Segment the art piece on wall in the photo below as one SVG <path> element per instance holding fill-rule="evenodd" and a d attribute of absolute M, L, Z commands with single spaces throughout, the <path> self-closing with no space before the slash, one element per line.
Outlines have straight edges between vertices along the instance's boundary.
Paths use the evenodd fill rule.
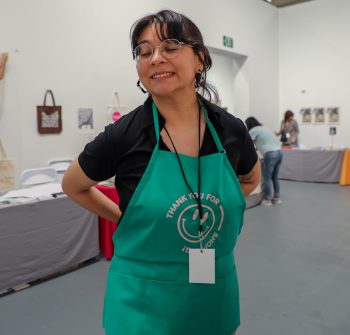
<path fill-rule="evenodd" d="M 15 188 L 15 165 L 14 160 L 8 158 L 7 151 L 4 142 L 3 143 L 1 136 L 0 139 L 0 193 L 7 192 Z"/>
<path fill-rule="evenodd" d="M 78 111 L 78 129 L 82 131 L 87 130 L 92 130 L 94 129 L 93 116 L 93 109 L 91 108 L 79 108 Z"/>
<path fill-rule="evenodd" d="M 8 59 L 8 53 L 0 53 L 0 80 L 3 79 L 4 75 L 5 75 L 5 71 L 6 63 Z"/>
<path fill-rule="evenodd" d="M 338 107 L 331 107 L 327 108 L 327 120 L 329 124 L 339 124 L 340 120 L 339 109 Z"/>
<path fill-rule="evenodd" d="M 325 109 L 323 108 L 315 108 L 313 109 L 314 119 L 314 123 L 317 124 L 324 124 L 325 122 Z"/>
<path fill-rule="evenodd" d="M 112 104 L 107 106 L 107 122 L 109 123 L 113 123 L 119 120 L 120 117 L 125 114 L 126 110 L 126 108 L 125 106 L 121 106 L 118 93 L 116 90 L 112 93 L 114 94 L 113 97 Z"/>
<path fill-rule="evenodd" d="M 54 96 L 52 90 L 46 90 L 44 98 L 43 106 L 37 106 L 37 120 L 38 132 L 41 134 L 51 134 L 60 133 L 62 130 L 62 106 L 56 106 Z M 48 93 L 51 97 L 53 106 L 46 106 L 46 100 Z"/>
<path fill-rule="evenodd" d="M 311 108 L 302 108 L 300 112 L 302 120 L 302 124 L 308 125 L 306 124 L 312 124 L 312 117 Z"/>

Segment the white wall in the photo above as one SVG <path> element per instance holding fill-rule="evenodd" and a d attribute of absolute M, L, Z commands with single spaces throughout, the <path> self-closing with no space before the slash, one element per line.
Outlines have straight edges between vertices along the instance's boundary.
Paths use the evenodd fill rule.
<path fill-rule="evenodd" d="M 300 122 L 300 109 L 304 107 L 328 107 L 339 106 L 341 119 L 334 141 L 334 146 L 350 146 L 350 133 L 348 129 L 350 122 L 350 22 L 349 18 L 350 10 L 350 0 L 317 0 L 294 6 L 284 8 L 279 11 L 279 44 L 280 66 L 280 120 L 285 110 L 290 109 L 294 111 L 297 118 Z M 324 146 L 331 146 L 331 139 L 329 135 L 329 125 L 307 125 L 301 126 L 301 142 L 309 147 Z"/>
<path fill-rule="evenodd" d="M 259 0 L 224 0 L 216 3 L 206 0 L 200 2 L 184 0 L 173 1 L 167 0 L 133 2 L 120 0 L 59 0 L 33 0 L 29 1 L 13 0 L 0 0 L 0 52 L 9 51 L 9 57 L 5 77 L 0 83 L 0 133 L 17 165 L 17 177 L 23 169 L 46 165 L 49 159 L 63 157 L 76 157 L 89 139 L 102 129 L 105 124 L 106 105 L 110 104 L 113 90 L 118 90 L 122 103 L 131 109 L 142 103 L 145 97 L 136 87 L 137 76 L 131 56 L 129 37 L 130 26 L 137 18 L 160 9 L 169 8 L 182 12 L 190 17 L 202 30 L 206 43 L 213 47 L 222 48 L 222 35 L 233 36 L 235 45 L 234 51 L 248 56 L 238 76 L 236 92 L 242 92 L 242 97 L 238 96 L 234 100 L 241 116 L 255 115 L 265 123 L 272 125 L 278 114 L 278 53 L 277 42 L 278 14 L 277 9 Z M 36 128 L 36 105 L 41 104 L 46 88 L 50 88 L 55 92 L 56 103 L 63 106 L 63 132 L 58 135 L 38 135 Z M 77 130 L 77 111 L 78 107 L 93 107 L 96 130 L 93 135 L 80 134 Z M 223 95 L 229 96 L 230 87 Z"/>
<path fill-rule="evenodd" d="M 215 65 L 212 70 L 208 72 L 208 76 L 207 81 L 212 85 L 219 91 L 220 101 L 222 107 L 226 107 L 229 112 L 237 116 L 237 113 L 234 108 L 234 101 L 233 86 L 234 82 L 233 61 L 233 57 L 227 56 L 213 52 L 211 52 L 212 61 Z"/>

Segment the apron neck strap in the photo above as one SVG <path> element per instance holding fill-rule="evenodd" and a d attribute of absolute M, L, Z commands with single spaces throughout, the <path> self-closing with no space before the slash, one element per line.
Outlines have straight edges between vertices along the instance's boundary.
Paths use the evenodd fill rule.
<path fill-rule="evenodd" d="M 159 126 L 158 111 L 156 106 L 154 102 L 152 102 L 152 106 L 153 116 L 155 132 L 157 141 L 157 145 L 159 143 L 159 139 L 160 135 Z"/>
<path fill-rule="evenodd" d="M 208 115 L 206 109 L 203 105 L 199 99 L 199 101 L 201 106 L 201 110 L 205 116 L 206 122 L 211 133 L 213 137 L 215 143 L 220 153 L 225 152 L 224 148 L 223 147 L 215 129 L 208 117 Z"/>
<path fill-rule="evenodd" d="M 208 117 L 206 109 L 203 105 L 199 99 L 199 102 L 201 107 L 201 111 L 205 116 L 206 124 L 207 124 L 212 135 L 215 143 L 220 153 L 224 152 L 225 151 L 217 134 L 211 122 Z M 152 102 L 152 110 L 153 114 L 154 126 L 157 143 L 159 143 L 160 132 L 159 127 L 158 110 L 154 102 Z"/>

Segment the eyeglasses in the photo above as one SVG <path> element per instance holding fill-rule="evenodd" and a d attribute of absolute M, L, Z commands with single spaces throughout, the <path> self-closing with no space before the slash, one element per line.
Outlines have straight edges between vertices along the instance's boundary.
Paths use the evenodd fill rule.
<path fill-rule="evenodd" d="M 139 62 L 144 62 L 148 61 L 152 58 L 156 48 L 158 48 L 162 56 L 169 59 L 176 57 L 179 53 L 181 49 L 182 45 L 188 45 L 183 42 L 181 42 L 176 39 L 166 39 L 159 44 L 159 46 L 154 46 L 147 42 L 144 42 L 137 46 L 133 51 L 133 59 Z M 188 46 L 193 47 L 189 45 Z"/>

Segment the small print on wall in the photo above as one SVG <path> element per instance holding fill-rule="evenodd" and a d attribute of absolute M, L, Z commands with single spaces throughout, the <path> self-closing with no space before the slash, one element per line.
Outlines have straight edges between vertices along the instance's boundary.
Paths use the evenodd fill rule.
<path fill-rule="evenodd" d="M 330 107 L 328 108 L 327 109 L 327 119 L 329 124 L 339 124 L 340 118 L 339 112 L 339 108 L 337 107 Z"/>
<path fill-rule="evenodd" d="M 324 124 L 325 122 L 325 109 L 323 108 L 314 108 L 313 112 L 314 116 L 314 123 L 317 124 Z"/>
<path fill-rule="evenodd" d="M 94 129 L 93 118 L 93 109 L 91 108 L 79 108 L 78 111 L 78 127 L 79 131 L 84 132 L 88 132 L 93 130 Z"/>
<path fill-rule="evenodd" d="M 311 124 L 312 122 L 312 117 L 311 108 L 302 108 L 300 112 L 302 120 L 302 124 Z"/>

